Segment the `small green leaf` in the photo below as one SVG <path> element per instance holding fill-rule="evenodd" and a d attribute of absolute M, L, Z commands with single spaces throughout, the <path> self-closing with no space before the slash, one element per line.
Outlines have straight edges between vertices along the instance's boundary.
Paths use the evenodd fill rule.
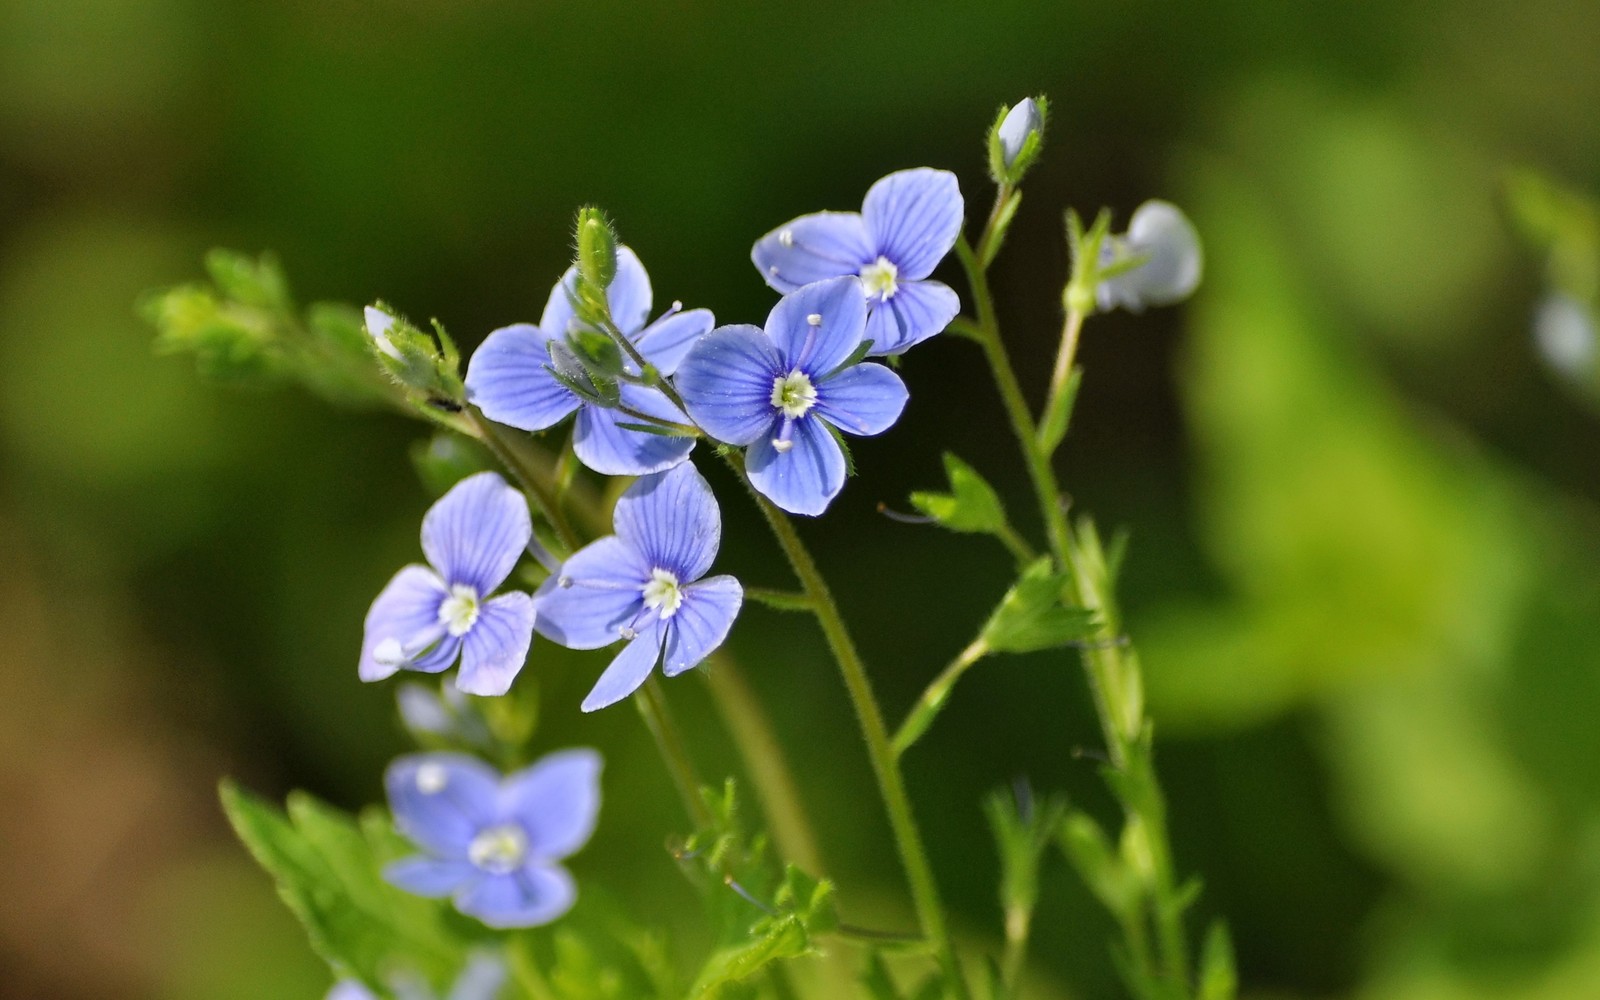
<path fill-rule="evenodd" d="M 1005 596 L 984 627 L 981 637 L 991 651 L 1021 653 L 1063 646 L 1092 636 L 1096 623 L 1095 617 L 1089 609 L 1066 605 L 1065 598 L 1069 584 L 1069 576 L 1055 572 L 1050 558 L 1042 557 L 1029 566 L 1018 581 Z"/>
<path fill-rule="evenodd" d="M 1038 430 L 1038 446 L 1045 457 L 1052 456 L 1068 432 L 1072 413 L 1082 377 L 1082 368 L 1074 366 L 1060 392 L 1052 398 L 1049 409 L 1044 415 Z"/>
<path fill-rule="evenodd" d="M 1237 978 L 1230 935 L 1225 922 L 1218 920 L 1211 925 L 1202 954 L 1199 975 L 1198 1000 L 1234 1000 L 1237 994 Z"/>
<path fill-rule="evenodd" d="M 983 249 L 983 254 L 979 264 L 986 271 L 990 266 L 1002 247 L 1010 226 L 1020 206 L 1022 195 L 1020 191 L 1015 191 L 1003 203 L 996 219 L 989 241 Z M 1038 141 L 1033 138 L 1032 142 L 1036 145 Z"/>
<path fill-rule="evenodd" d="M 999 534 L 1007 529 L 1007 521 L 1002 504 L 997 493 L 976 470 L 952 453 L 946 452 L 942 457 L 951 489 L 949 493 L 919 491 L 911 494 L 910 501 L 917 510 L 949 529 L 960 532 Z"/>
<path fill-rule="evenodd" d="M 1124 917 L 1136 914 L 1140 889 L 1120 859 L 1100 825 L 1085 813 L 1073 809 L 1060 826 L 1059 842 L 1065 854 L 1088 888 L 1113 915 Z"/>

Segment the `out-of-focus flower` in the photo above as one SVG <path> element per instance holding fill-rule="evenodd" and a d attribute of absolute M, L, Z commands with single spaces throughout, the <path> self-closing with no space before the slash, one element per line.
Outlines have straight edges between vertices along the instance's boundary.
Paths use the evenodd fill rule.
<path fill-rule="evenodd" d="M 1097 304 L 1105 312 L 1120 306 L 1136 313 L 1147 307 L 1175 304 L 1191 295 L 1200 282 L 1203 269 L 1203 256 L 1198 235 L 1193 225 L 1177 207 L 1165 201 L 1153 200 L 1143 203 L 1133 214 L 1126 235 L 1109 237 L 1101 247 L 1100 267 L 1105 268 L 1141 256 L 1142 262 L 1126 270 L 1101 279 L 1096 288 Z"/>

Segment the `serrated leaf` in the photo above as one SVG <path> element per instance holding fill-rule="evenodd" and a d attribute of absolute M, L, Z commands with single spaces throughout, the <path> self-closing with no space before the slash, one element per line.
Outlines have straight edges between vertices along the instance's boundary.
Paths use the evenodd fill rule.
<path fill-rule="evenodd" d="M 688 995 L 695 1000 L 709 1000 L 730 996 L 728 990 L 779 960 L 802 956 L 810 951 L 809 938 L 799 917 L 789 915 L 770 920 L 762 933 L 741 945 L 720 949 L 711 956 Z"/>
<path fill-rule="evenodd" d="M 949 493 L 919 491 L 911 494 L 910 501 L 917 510 L 949 529 L 960 532 L 997 534 L 1005 530 L 1007 524 L 1003 506 L 997 493 L 976 470 L 952 453 L 946 452 L 942 457 L 951 489 Z"/>
<path fill-rule="evenodd" d="M 1067 575 L 1055 572 L 1050 558 L 1042 557 L 1031 564 L 1002 600 L 984 627 L 981 637 L 991 651 L 1021 653 L 1063 646 L 1092 636 L 1096 618 L 1088 609 L 1066 605 L 1065 600 L 1069 583 Z"/>

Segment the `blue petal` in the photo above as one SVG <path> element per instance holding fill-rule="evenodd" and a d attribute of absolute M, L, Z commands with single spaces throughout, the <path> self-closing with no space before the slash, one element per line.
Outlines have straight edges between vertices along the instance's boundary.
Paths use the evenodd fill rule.
<path fill-rule="evenodd" d="M 963 224 L 964 204 L 955 175 L 947 171 L 923 168 L 895 172 L 877 181 L 865 196 L 862 215 L 878 252 L 897 265 L 901 282 L 925 279 L 954 245 Z"/>
<path fill-rule="evenodd" d="M 869 353 L 874 356 L 895 355 L 943 331 L 960 310 L 960 302 L 956 293 L 944 284 L 930 280 L 901 283 L 893 297 L 874 304 L 868 318 L 865 336 L 874 342 Z"/>
<path fill-rule="evenodd" d="M 821 212 L 794 219 L 758 240 L 752 250 L 752 260 L 766 282 L 780 292 L 787 293 L 818 280 L 859 273 L 861 267 L 875 259 L 876 251 L 861 215 L 851 212 Z"/>
<path fill-rule="evenodd" d="M 617 536 L 642 555 L 650 567 L 670 570 L 683 584 L 697 579 L 709 569 L 719 548 L 721 527 L 720 511 L 711 488 L 692 463 L 684 463 L 669 471 L 639 479 L 622 496 L 615 506 L 614 521 Z"/>
<path fill-rule="evenodd" d="M 432 854 L 447 860 L 467 860 L 469 844 L 481 829 L 495 821 L 500 776 L 485 763 L 464 754 L 444 752 L 404 755 L 390 764 L 385 775 L 385 785 L 395 823 L 401 833 Z"/>
<path fill-rule="evenodd" d="M 764 437 L 755 442 L 747 453 L 748 474 L 754 488 L 786 512 L 808 515 L 820 515 L 842 488 L 845 477 L 845 461 L 842 451 L 820 419 L 808 416 L 795 421 L 790 451 L 780 452 L 775 449 L 770 438 Z"/>
<path fill-rule="evenodd" d="M 410 565 L 400 570 L 382 590 L 371 606 L 365 620 L 358 675 L 362 681 L 377 681 L 394 674 L 403 664 L 386 657 L 387 662 L 379 662 L 374 653 L 385 642 L 405 648 L 419 637 L 437 630 L 439 626 L 438 609 L 446 593 L 443 583 L 433 571 L 420 565 Z"/>
<path fill-rule="evenodd" d="M 325 996 L 323 1000 L 379 1000 L 379 998 L 357 980 L 342 980 L 334 985 Z"/>
<path fill-rule="evenodd" d="M 856 436 L 868 436 L 882 433 L 895 423 L 905 406 L 908 398 L 907 388 L 898 375 L 885 366 L 872 363 L 854 365 L 819 386 L 815 412 L 844 432 Z"/>
<path fill-rule="evenodd" d="M 659 620 L 652 613 L 638 633 L 615 657 L 581 704 L 582 711 L 591 712 L 611 705 L 629 696 L 642 685 L 661 657 L 662 633 Z"/>
<path fill-rule="evenodd" d="M 503 959 L 492 953 L 477 953 L 470 957 L 445 1000 L 497 1000 L 509 977 L 509 972 Z"/>
<path fill-rule="evenodd" d="M 383 870 L 383 879 L 404 891 L 427 898 L 444 898 L 450 896 L 470 882 L 480 877 L 483 873 L 468 860 L 461 859 L 447 860 L 424 856 L 414 856 L 388 864 Z"/>
<path fill-rule="evenodd" d="M 578 851 L 588 841 L 594 830 L 601 800 L 599 780 L 602 764 L 600 753 L 590 749 L 570 749 L 548 754 L 529 767 L 508 776 L 501 789 L 499 810 L 502 817 L 519 821 L 527 834 L 530 856 L 541 861 L 558 861 Z"/>
<path fill-rule="evenodd" d="M 648 275 L 636 254 L 627 246 L 618 247 L 616 277 L 606 291 L 613 321 L 624 334 L 633 334 L 645 326 L 652 304 L 652 291 Z M 553 336 L 564 336 L 573 329 L 575 317 L 570 298 L 577 281 L 576 267 L 569 267 L 551 293 L 539 325 Z"/>
<path fill-rule="evenodd" d="M 508 577 L 532 536 L 531 520 L 525 497 L 493 472 L 483 472 L 463 479 L 430 508 L 422 523 L 422 547 L 429 560 L 448 585 L 465 584 L 474 587 L 481 598 L 487 596 Z"/>
<path fill-rule="evenodd" d="M 827 374 L 850 357 L 862 341 L 866 325 L 866 301 L 859 281 L 851 276 L 814 283 L 784 297 L 769 314 L 765 330 L 782 357 L 786 369 L 800 368 L 815 378 Z M 767 389 L 769 405 L 771 400 L 770 382 Z"/>
<path fill-rule="evenodd" d="M 724 326 L 698 341 L 677 371 L 674 383 L 694 422 L 715 439 L 741 447 L 769 434 L 779 413 L 771 402 L 775 380 L 788 372 L 776 348 L 763 331 L 751 325 Z"/>
<path fill-rule="evenodd" d="M 620 638 L 619 629 L 637 616 L 642 606 L 642 590 L 650 575 L 650 567 L 641 553 L 615 536 L 608 536 L 590 544 L 567 560 L 552 585 L 541 587 L 536 603 L 535 626 L 539 633 L 566 647 L 574 649 L 592 649 L 611 644 Z"/>
<path fill-rule="evenodd" d="M 670 620 L 663 660 L 663 671 L 666 676 L 672 677 L 699 664 L 725 640 L 742 604 L 742 587 L 733 576 L 722 575 L 693 583 L 684 589 L 683 602 Z"/>
<path fill-rule="evenodd" d="M 587 467 L 604 475 L 635 476 L 658 472 L 681 463 L 693 449 L 696 442 L 692 437 L 669 436 L 619 427 L 618 423 L 644 423 L 638 417 L 616 410 L 586 404 L 580 412 L 574 427 L 573 445 L 576 456 Z M 688 419 L 657 389 L 620 383 L 620 396 L 624 404 L 642 413 L 683 424 Z"/>
<path fill-rule="evenodd" d="M 703 308 L 664 316 L 648 326 L 631 339 L 646 359 L 664 375 L 672 376 L 695 343 L 711 331 L 715 322 L 712 312 Z"/>
<path fill-rule="evenodd" d="M 465 383 L 467 399 L 492 420 L 527 431 L 539 431 L 554 425 L 572 413 L 580 403 L 577 396 L 555 379 L 549 369 L 550 361 L 547 344 L 551 338 L 550 328 L 518 324 L 493 331 L 470 358 Z"/>
<path fill-rule="evenodd" d="M 484 696 L 502 695 L 508 691 L 513 680 L 525 663 L 532 640 L 535 614 L 532 597 L 522 592 L 509 592 L 482 604 L 478 618 L 463 639 L 461 665 L 456 682 L 459 689 L 469 694 Z"/>
<path fill-rule="evenodd" d="M 492 928 L 503 929 L 538 926 L 549 923 L 566 913 L 576 900 L 576 886 L 570 874 L 560 867 L 530 866 L 508 874 L 487 876 L 456 896 L 455 905 L 460 912 L 478 919 Z"/>

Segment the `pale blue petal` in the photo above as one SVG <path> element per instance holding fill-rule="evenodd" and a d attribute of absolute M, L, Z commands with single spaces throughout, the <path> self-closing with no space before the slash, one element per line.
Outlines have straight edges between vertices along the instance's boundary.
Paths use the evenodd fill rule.
<path fill-rule="evenodd" d="M 821 514 L 843 487 L 846 469 L 842 450 L 819 419 L 808 417 L 795 421 L 791 449 L 785 452 L 776 451 L 770 438 L 762 437 L 750 447 L 746 458 L 749 477 L 754 488 L 782 509 L 791 513 L 815 516 Z"/>
<path fill-rule="evenodd" d="M 504 961 L 496 955 L 487 953 L 477 953 L 470 957 L 445 1000 L 497 1000 L 509 979 L 509 971 Z"/>
<path fill-rule="evenodd" d="M 863 205 L 863 217 L 877 251 L 897 265 L 901 282 L 925 279 L 954 245 L 963 224 L 964 203 L 955 174 L 926 167 L 894 172 L 876 182 L 868 192 Z"/>
<path fill-rule="evenodd" d="M 695 309 L 665 316 L 652 323 L 631 339 L 639 349 L 642 355 L 664 375 L 669 376 L 673 374 L 696 342 L 711 331 L 715 322 L 712 312 L 706 309 Z"/>
<path fill-rule="evenodd" d="M 405 669 L 429 673 L 438 673 L 450 668 L 456 661 L 463 643 L 460 638 L 446 634 L 434 644 L 416 656 L 405 665 Z"/>
<path fill-rule="evenodd" d="M 387 882 L 409 893 L 428 898 L 448 898 L 469 883 L 481 877 L 483 872 L 466 859 L 441 859 L 424 856 L 413 856 L 392 863 L 384 867 L 382 875 Z"/>
<path fill-rule="evenodd" d="M 1030 96 L 1012 107 L 1003 120 L 998 130 L 998 138 L 1002 151 L 1003 162 L 1008 167 L 1013 165 L 1029 135 L 1040 129 L 1043 123 L 1041 114 L 1035 101 Z"/>
<path fill-rule="evenodd" d="M 358 981 L 352 980 L 344 980 L 335 984 L 326 995 L 324 1000 L 380 1000 L 374 994 Z"/>
<path fill-rule="evenodd" d="M 391 676 L 405 664 L 388 655 L 382 663 L 374 654 L 382 644 L 404 649 L 420 638 L 437 632 L 439 627 L 438 609 L 446 593 L 443 583 L 431 569 L 418 565 L 410 565 L 400 570 L 382 590 L 371 606 L 365 620 L 358 675 L 362 681 L 375 681 Z"/>
<path fill-rule="evenodd" d="M 580 748 L 550 753 L 529 767 L 508 776 L 501 787 L 499 809 L 502 818 L 517 820 L 527 833 L 530 858 L 546 862 L 559 861 L 582 848 L 594 831 L 601 801 L 600 779 L 602 756 L 595 750 Z"/>
<path fill-rule="evenodd" d="M 875 260 L 876 252 L 861 215 L 853 212 L 821 212 L 797 218 L 775 229 L 757 241 L 752 250 L 752 260 L 766 282 L 780 292 L 787 293 L 816 281 L 838 276 L 858 274 L 862 266 Z"/>
<path fill-rule="evenodd" d="M 908 394 L 905 384 L 897 374 L 885 366 L 873 363 L 862 363 L 847 369 L 819 386 L 815 412 L 846 433 L 855 436 L 869 436 L 882 433 L 895 423 L 906 405 Z"/>
<path fill-rule="evenodd" d="M 402 834 L 435 856 L 450 860 L 466 860 L 469 846 L 475 834 L 495 820 L 500 776 L 488 765 L 465 754 L 442 752 L 405 755 L 393 761 L 385 772 L 385 785 L 395 824 Z"/>
<path fill-rule="evenodd" d="M 456 896 L 455 905 L 460 912 L 476 918 L 491 928 L 506 929 L 537 926 L 549 923 L 566 913 L 576 900 L 576 886 L 570 874 L 559 867 L 529 866 L 508 874 L 488 875 Z"/>
<path fill-rule="evenodd" d="M 700 340 L 680 365 L 673 382 L 693 421 L 716 440 L 742 446 L 770 434 L 778 413 L 771 401 L 775 380 L 788 372 L 775 346 L 761 329 L 748 325 L 723 326 Z"/>
<path fill-rule="evenodd" d="M 1144 262 L 1131 270 L 1104 280 L 1097 287 L 1097 303 L 1103 311 L 1120 305 L 1136 313 L 1146 307 L 1172 305 L 1188 297 L 1200 283 L 1203 267 L 1203 256 L 1198 234 L 1192 224 L 1176 206 L 1164 201 L 1152 200 L 1144 203 L 1134 212 L 1126 237 L 1109 241 L 1102 247 L 1102 265 L 1122 255 L 1145 255 Z"/>
<path fill-rule="evenodd" d="M 620 427 L 618 423 L 644 423 L 639 417 L 616 410 L 585 404 L 575 422 L 573 442 L 574 453 L 585 466 L 604 475 L 635 476 L 658 472 L 681 463 L 693 449 L 696 442 L 692 437 L 669 436 Z M 686 423 L 688 418 L 657 389 L 620 383 L 619 388 L 622 402 L 634 410 L 677 423 Z"/>
<path fill-rule="evenodd" d="M 464 478 L 429 509 L 422 524 L 422 548 L 447 585 L 466 584 L 476 589 L 480 597 L 488 595 L 508 577 L 532 536 L 531 520 L 525 496 L 491 471 Z"/>
<path fill-rule="evenodd" d="M 494 598 L 481 605 L 479 616 L 463 639 L 461 665 L 456 682 L 459 689 L 469 694 L 484 696 L 504 695 L 525 663 L 532 640 L 535 614 L 532 597 L 522 592 L 510 592 Z"/>
<path fill-rule="evenodd" d="M 666 676 L 672 677 L 699 664 L 713 651 L 725 641 L 742 603 L 742 587 L 733 576 L 721 575 L 693 583 L 684 589 L 683 601 L 669 622 L 663 661 L 663 671 Z"/>
<path fill-rule="evenodd" d="M 683 583 L 698 579 L 710 568 L 720 545 L 721 521 L 719 508 L 710 486 L 692 463 L 684 463 L 666 472 L 638 479 L 622 496 L 615 506 L 614 520 L 617 536 L 642 555 L 649 567 L 669 570 Z"/>
<path fill-rule="evenodd" d="M 581 711 L 591 712 L 611 705 L 629 696 L 642 685 L 661 657 L 662 631 L 658 620 L 652 612 L 638 633 L 615 657 L 582 703 Z"/>
<path fill-rule="evenodd" d="M 592 649 L 611 644 L 621 638 L 619 629 L 637 616 L 642 606 L 642 590 L 650 575 L 650 567 L 641 552 L 614 536 L 607 536 L 587 546 L 569 558 L 554 581 L 541 587 L 536 602 L 535 626 L 539 633 L 570 649 Z"/>
<path fill-rule="evenodd" d="M 547 345 L 552 335 L 547 327 L 518 324 L 493 331 L 474 353 L 469 361 L 465 383 L 467 399 L 492 420 L 527 431 L 543 430 L 561 421 L 579 407 L 579 398 L 557 380 L 549 369 L 551 363 Z"/>
<path fill-rule="evenodd" d="M 613 321 L 623 333 L 632 334 L 645 326 L 652 304 L 652 291 L 648 275 L 636 254 L 627 246 L 618 247 L 616 277 L 606 291 Z M 554 336 L 564 336 L 573 329 L 575 317 L 570 297 L 576 285 L 577 275 L 575 267 L 569 267 L 551 293 L 539 325 Z"/>
<path fill-rule="evenodd" d="M 927 280 L 902 283 L 892 297 L 871 306 L 865 336 L 874 342 L 869 353 L 873 356 L 895 355 L 943 331 L 960 310 L 960 302 L 956 293 L 943 283 Z"/>
<path fill-rule="evenodd" d="M 816 377 L 826 374 L 848 359 L 859 345 L 865 332 L 866 304 L 860 283 L 855 277 L 843 277 L 814 283 L 784 297 L 770 312 L 765 329 L 789 370 L 798 368 Z M 769 404 L 771 397 L 770 382 L 767 389 Z"/>

